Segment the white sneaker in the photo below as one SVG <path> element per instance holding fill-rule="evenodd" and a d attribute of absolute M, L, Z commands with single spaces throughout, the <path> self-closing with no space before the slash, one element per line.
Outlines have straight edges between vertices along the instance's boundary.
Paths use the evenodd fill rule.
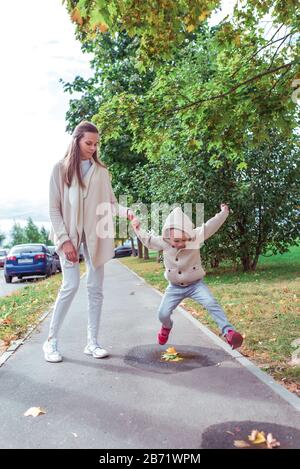
<path fill-rule="evenodd" d="M 104 358 L 108 356 L 109 354 L 106 350 L 97 344 L 93 345 L 87 345 L 84 350 L 84 353 L 88 355 L 92 355 L 95 358 Z"/>
<path fill-rule="evenodd" d="M 55 363 L 60 362 L 62 361 L 62 357 L 57 348 L 57 340 L 54 338 L 51 339 L 46 341 L 43 345 L 44 356 L 46 361 Z"/>

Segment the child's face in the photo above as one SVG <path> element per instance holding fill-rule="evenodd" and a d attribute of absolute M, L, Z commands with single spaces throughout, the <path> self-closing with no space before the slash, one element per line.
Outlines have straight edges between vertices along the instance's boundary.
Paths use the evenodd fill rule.
<path fill-rule="evenodd" d="M 178 229 L 170 228 L 170 242 L 172 246 L 178 249 L 182 249 L 186 247 L 186 242 L 191 240 L 191 238 L 182 231 Z"/>

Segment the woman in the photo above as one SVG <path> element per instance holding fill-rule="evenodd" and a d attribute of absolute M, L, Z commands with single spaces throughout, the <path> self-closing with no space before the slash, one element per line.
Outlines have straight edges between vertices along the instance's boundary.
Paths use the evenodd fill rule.
<path fill-rule="evenodd" d="M 132 211 L 118 204 L 110 183 L 110 176 L 106 166 L 97 158 L 97 146 L 99 142 L 99 134 L 96 126 L 89 122 L 83 121 L 75 128 L 69 148 L 64 158 L 55 164 L 51 175 L 49 197 L 49 214 L 52 225 L 49 237 L 55 245 L 62 265 L 63 281 L 55 303 L 48 338 L 43 347 L 45 359 L 50 362 L 62 362 L 62 357 L 57 348 L 57 337 L 60 327 L 78 289 L 80 281 L 79 260 L 79 249 L 82 242 L 87 268 L 88 312 L 87 345 L 83 352 L 96 358 L 103 358 L 108 356 L 108 352 L 98 344 L 98 331 L 103 299 L 104 264 L 114 256 L 114 245 L 113 214 L 132 220 L 134 216 Z"/>

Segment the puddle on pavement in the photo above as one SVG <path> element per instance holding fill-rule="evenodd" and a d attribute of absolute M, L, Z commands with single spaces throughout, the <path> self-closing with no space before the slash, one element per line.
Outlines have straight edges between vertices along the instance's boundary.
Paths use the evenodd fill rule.
<path fill-rule="evenodd" d="M 272 433 L 273 437 L 281 443 L 279 449 L 295 449 L 300 447 L 300 430 L 295 428 L 268 422 L 256 421 L 232 421 L 227 423 L 218 424 L 208 427 L 204 432 L 202 436 L 202 442 L 200 448 L 207 449 L 239 449 L 234 446 L 234 440 L 243 440 L 251 445 L 249 449 L 266 449 L 266 444 L 254 445 L 248 440 L 248 436 L 254 430 L 264 431 L 266 436 L 268 433 Z"/>
<path fill-rule="evenodd" d="M 173 345 L 167 345 L 163 347 L 155 344 L 149 344 L 147 345 L 137 346 L 129 350 L 129 351 L 124 358 L 125 363 L 137 368 L 152 372 L 169 374 L 188 371 L 197 368 L 215 366 L 225 360 L 228 360 L 228 355 L 221 350 L 218 350 L 201 347 L 194 347 L 183 345 L 175 345 L 176 351 L 183 360 L 178 362 L 170 362 L 161 359 L 161 354 L 165 352 L 168 347 L 172 347 Z"/>

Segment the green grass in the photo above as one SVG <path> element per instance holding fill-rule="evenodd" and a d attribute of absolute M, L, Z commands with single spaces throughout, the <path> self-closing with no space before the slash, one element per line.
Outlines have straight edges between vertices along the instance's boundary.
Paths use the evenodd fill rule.
<path fill-rule="evenodd" d="M 37 282 L 15 291 L 8 295 L 0 298 L 0 353 L 9 345 L 11 341 L 23 337 L 30 326 L 36 324 L 41 316 L 54 302 L 62 280 L 62 274 L 57 274 L 46 279 L 42 279 Z M 81 276 L 85 270 L 85 264 L 81 262 L 80 267 Z"/>
<path fill-rule="evenodd" d="M 225 310 L 230 320 L 245 337 L 244 345 L 240 349 L 241 353 L 253 360 L 259 365 L 265 368 L 267 372 L 300 396 L 300 367 L 292 367 L 288 363 L 294 350 L 291 344 L 294 339 L 300 338 L 300 247 L 292 247 L 286 254 L 269 257 L 260 257 L 256 272 L 244 273 L 240 271 L 235 271 L 230 264 L 223 264 L 217 269 L 212 269 L 207 267 L 205 281 L 219 302 Z M 156 253 L 150 252 L 150 259 L 146 261 L 135 258 L 125 258 L 121 260 L 150 284 L 163 292 L 168 283 L 163 276 L 163 265 L 156 262 Z M 218 329 L 204 308 L 190 299 L 186 299 L 181 303 L 196 318 L 218 334 Z"/>

